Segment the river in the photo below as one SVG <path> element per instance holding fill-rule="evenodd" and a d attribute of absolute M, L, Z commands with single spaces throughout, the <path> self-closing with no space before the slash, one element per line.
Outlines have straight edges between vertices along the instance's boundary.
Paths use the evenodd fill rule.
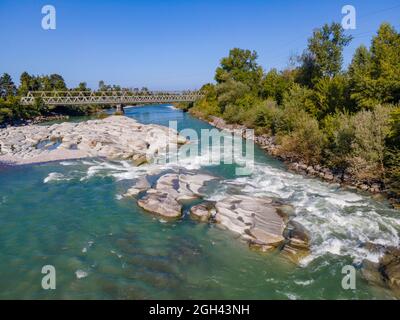
<path fill-rule="evenodd" d="M 37 299 L 285 299 L 393 299 L 390 291 L 369 285 L 357 271 L 356 290 L 343 290 L 342 285 L 342 267 L 351 264 L 357 265 L 363 258 L 378 259 L 359 246 L 368 241 L 386 245 L 399 245 L 400 219 L 399 212 L 393 209 L 384 201 L 376 201 L 368 195 L 288 172 L 282 163 L 268 156 L 255 146 L 255 169 L 250 177 L 236 177 L 234 165 L 201 166 L 198 158 L 194 157 L 185 165 L 190 169 L 218 175 L 223 181 L 206 189 L 208 199 L 217 200 L 236 189 L 244 193 L 282 198 L 296 208 L 296 220 L 306 227 L 311 235 L 312 254 L 299 267 L 276 254 L 264 254 L 251 251 L 246 244 L 235 238 L 232 233 L 212 225 L 195 223 L 186 214 L 181 220 L 168 223 L 144 211 L 136 205 L 134 199 L 121 197 L 132 184 L 132 179 L 151 170 L 146 166 L 137 168 L 126 162 L 109 162 L 98 159 L 76 160 L 25 166 L 0 168 L 0 299 Z M 168 126 L 170 120 L 178 120 L 178 129 L 191 128 L 195 129 L 210 128 L 208 124 L 180 111 L 167 106 L 146 106 L 126 109 L 126 115 L 144 123 L 154 123 Z M 41 288 L 42 277 L 41 270 L 44 265 L 53 265 L 56 270 L 56 290 L 45 290 Z"/>

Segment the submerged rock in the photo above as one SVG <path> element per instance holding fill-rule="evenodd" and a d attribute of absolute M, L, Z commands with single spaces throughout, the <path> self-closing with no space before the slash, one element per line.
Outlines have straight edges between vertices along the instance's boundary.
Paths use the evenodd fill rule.
<path fill-rule="evenodd" d="M 382 273 L 380 272 L 379 267 L 379 263 L 372 262 L 368 260 L 364 260 L 362 263 L 361 273 L 362 277 L 370 283 L 376 285 L 385 287 L 385 281 Z"/>
<path fill-rule="evenodd" d="M 285 236 L 287 240 L 282 250 L 283 254 L 284 254 L 291 260 L 296 263 L 299 263 L 303 258 L 307 257 L 310 253 L 310 237 L 308 233 L 304 227 L 299 223 L 294 221 L 290 221 L 285 231 Z"/>
<path fill-rule="evenodd" d="M 147 195 L 142 199 L 138 200 L 138 205 L 147 211 L 160 215 L 166 218 L 180 218 L 181 214 L 182 207 L 174 197 L 166 193 L 152 193 Z"/>
<path fill-rule="evenodd" d="M 399 293 L 400 293 L 400 248 L 395 248 L 391 247 L 386 249 L 384 254 L 380 260 L 380 269 L 388 286 L 392 289 Z"/>
<path fill-rule="evenodd" d="M 124 196 L 128 197 L 131 196 L 136 196 L 141 192 L 148 190 L 151 186 L 146 177 L 144 176 L 145 177 L 140 177 L 136 182 L 134 186 L 133 186 L 126 192 Z"/>
<path fill-rule="evenodd" d="M 365 244 L 365 248 L 373 252 L 380 252 L 381 256 L 378 263 L 375 263 L 364 259 L 361 270 L 361 273 L 365 279 L 371 283 L 385 287 L 390 289 L 394 291 L 397 296 L 400 296 L 400 248 L 392 247 L 386 247 L 369 243 Z"/>

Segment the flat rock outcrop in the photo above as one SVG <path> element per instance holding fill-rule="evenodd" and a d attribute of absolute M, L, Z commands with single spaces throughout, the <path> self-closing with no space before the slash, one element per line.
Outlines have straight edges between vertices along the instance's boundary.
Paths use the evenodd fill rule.
<path fill-rule="evenodd" d="M 294 209 L 289 205 L 283 205 L 270 198 L 260 198 L 247 195 L 232 195 L 214 203 L 215 211 L 213 211 L 213 203 L 207 202 L 192 207 L 191 212 L 192 217 L 203 222 L 209 221 L 214 222 L 235 233 L 249 244 L 250 248 L 264 252 L 275 250 L 279 250 L 293 262 L 298 263 L 310 253 L 309 244 L 310 238 L 307 232 L 300 224 L 293 221 L 294 213 Z"/>
<path fill-rule="evenodd" d="M 69 122 L 47 126 L 33 125 L 0 129 L 0 162 L 15 164 L 25 164 L 90 157 L 104 157 L 108 159 L 129 160 L 136 165 L 151 161 L 154 157 L 165 152 L 166 147 L 170 142 L 181 144 L 187 142 L 184 137 L 178 136 L 177 132 L 169 128 L 157 125 L 144 125 L 131 118 L 120 116 L 111 116 L 101 120 L 94 120 L 78 123 Z"/>
<path fill-rule="evenodd" d="M 277 211 L 276 207 L 272 204 L 273 200 L 269 198 L 258 198 L 241 195 L 234 195 L 217 202 L 215 206 L 216 210 L 215 221 L 230 230 L 236 233 L 245 239 L 249 241 L 250 246 L 258 248 L 263 251 L 267 251 L 278 247 L 284 243 L 283 231 L 285 230 L 286 224 L 284 220 Z"/>
<path fill-rule="evenodd" d="M 182 213 L 182 203 L 200 198 L 202 195 L 200 191 L 201 187 L 207 182 L 216 179 L 215 177 L 203 174 L 190 174 L 168 173 L 163 175 L 157 180 L 156 185 L 152 188 L 148 188 L 144 197 L 138 200 L 138 205 L 147 211 L 157 214 L 165 218 L 172 219 L 181 217 Z"/>

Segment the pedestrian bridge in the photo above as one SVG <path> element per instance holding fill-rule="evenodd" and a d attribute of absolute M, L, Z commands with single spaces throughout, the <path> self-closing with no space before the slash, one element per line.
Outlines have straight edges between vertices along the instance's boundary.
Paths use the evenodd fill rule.
<path fill-rule="evenodd" d="M 155 103 L 159 104 L 163 103 L 184 102 L 193 102 L 204 96 L 200 91 L 146 91 L 124 90 L 117 91 L 32 91 L 20 99 L 23 105 L 33 105 L 39 98 L 45 105 L 52 106 L 85 105 L 111 105 L 120 107 L 125 105 L 146 104 Z"/>

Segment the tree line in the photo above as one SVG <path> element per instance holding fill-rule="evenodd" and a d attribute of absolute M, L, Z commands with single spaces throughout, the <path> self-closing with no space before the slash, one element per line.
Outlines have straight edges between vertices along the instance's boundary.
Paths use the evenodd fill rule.
<path fill-rule="evenodd" d="M 256 133 L 275 136 L 278 147 L 278 154 L 295 161 L 300 161 L 309 165 L 322 164 L 341 174 L 347 174 L 361 180 L 380 183 L 393 192 L 400 195 L 400 35 L 391 24 L 384 23 L 380 26 L 369 47 L 362 46 L 357 49 L 349 66 L 343 69 L 343 50 L 352 40 L 351 36 L 346 35 L 341 25 L 333 22 L 315 30 L 309 39 L 307 47 L 302 54 L 293 58 L 290 67 L 279 71 L 275 69 L 265 72 L 257 62 L 258 56 L 256 52 L 237 48 L 232 49 L 227 57 L 222 58 L 215 74 L 216 83 L 204 85 L 202 89 L 206 96 L 193 104 L 184 106 L 191 112 L 203 118 L 220 117 L 230 123 L 241 124 L 254 129 Z"/>

